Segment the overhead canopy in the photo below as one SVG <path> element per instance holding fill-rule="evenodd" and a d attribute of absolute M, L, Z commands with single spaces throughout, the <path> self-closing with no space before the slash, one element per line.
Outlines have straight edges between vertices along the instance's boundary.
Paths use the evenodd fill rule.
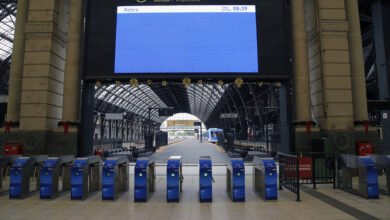
<path fill-rule="evenodd" d="M 9 74 L 9 70 L 12 52 L 13 46 L 14 33 L 15 25 L 16 1 L 0 1 L 0 94 L 7 94 L 8 92 Z"/>
<path fill-rule="evenodd" d="M 97 91 L 95 97 L 97 100 L 96 111 L 104 113 L 111 112 L 128 112 L 146 118 L 148 117 L 148 108 L 157 108 L 174 107 L 176 112 L 185 112 L 193 114 L 203 121 L 207 120 L 224 93 L 226 86 L 222 86 L 214 84 L 192 84 L 187 87 L 180 84 L 174 84 L 165 86 L 157 84 L 148 85 L 142 84 L 137 86 L 125 85 L 104 85 L 97 87 Z M 164 117 L 159 117 L 157 111 L 151 111 L 151 120 L 152 120 L 160 124 L 167 118 Z"/>

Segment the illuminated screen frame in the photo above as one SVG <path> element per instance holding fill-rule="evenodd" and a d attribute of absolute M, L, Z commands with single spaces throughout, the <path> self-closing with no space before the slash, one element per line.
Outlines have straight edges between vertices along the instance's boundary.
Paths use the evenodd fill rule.
<path fill-rule="evenodd" d="M 272 80 L 287 79 L 291 76 L 290 57 L 290 36 L 288 24 L 289 20 L 289 15 L 286 0 L 191 0 L 87 0 L 85 7 L 85 21 L 83 56 L 83 80 L 94 80 L 107 81 L 118 80 L 122 81 L 137 78 L 141 80 L 154 79 L 182 79 L 186 77 L 193 79 L 215 80 L 226 79 L 233 79 L 239 77 L 246 79 L 268 79 Z M 117 10 L 119 6 L 165 6 L 174 5 L 254 5 L 256 9 L 258 72 L 254 73 L 232 72 L 204 72 L 198 73 L 194 72 L 188 73 L 114 73 L 115 63 L 116 30 L 117 18 Z"/>

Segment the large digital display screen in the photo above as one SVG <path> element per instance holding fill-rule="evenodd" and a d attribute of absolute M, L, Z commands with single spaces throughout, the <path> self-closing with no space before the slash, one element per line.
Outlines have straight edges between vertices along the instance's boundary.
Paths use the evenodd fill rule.
<path fill-rule="evenodd" d="M 115 73 L 258 73 L 258 59 L 256 9 L 255 5 L 176 5 L 174 6 L 121 6 L 117 8 L 115 59 Z"/>
<path fill-rule="evenodd" d="M 136 78 L 141 81 L 161 79 L 167 80 L 180 81 L 184 78 L 199 79 L 208 81 L 231 80 L 240 77 L 246 81 L 250 79 L 289 79 L 291 70 L 291 37 L 289 23 L 289 0 L 86 0 L 85 5 L 85 11 L 83 49 L 83 80 L 95 80 L 112 82 L 116 80 L 127 81 L 132 78 Z"/>

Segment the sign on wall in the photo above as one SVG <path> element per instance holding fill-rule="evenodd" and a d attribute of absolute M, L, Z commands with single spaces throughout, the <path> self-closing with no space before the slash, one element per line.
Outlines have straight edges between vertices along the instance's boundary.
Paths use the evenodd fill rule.
<path fill-rule="evenodd" d="M 175 121 L 167 121 L 167 126 L 170 127 L 174 126 L 179 127 L 191 127 L 195 125 L 193 124 L 199 121 L 189 120 L 177 120 Z"/>

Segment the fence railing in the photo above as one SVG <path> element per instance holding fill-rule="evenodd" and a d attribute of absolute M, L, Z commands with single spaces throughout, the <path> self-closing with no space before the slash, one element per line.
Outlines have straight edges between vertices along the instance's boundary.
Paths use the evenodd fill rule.
<path fill-rule="evenodd" d="M 299 158 L 300 174 L 300 184 L 313 184 L 313 189 L 317 189 L 317 184 L 333 184 L 333 188 L 336 189 L 336 159 L 335 154 L 329 153 L 312 152 L 308 153 L 298 153 Z"/>
<path fill-rule="evenodd" d="M 299 164 L 299 157 L 296 155 L 286 154 L 282 153 L 278 153 L 279 169 L 279 187 L 281 191 L 284 187 L 295 193 L 297 197 L 296 196 L 296 201 L 300 201 L 300 195 Z"/>

